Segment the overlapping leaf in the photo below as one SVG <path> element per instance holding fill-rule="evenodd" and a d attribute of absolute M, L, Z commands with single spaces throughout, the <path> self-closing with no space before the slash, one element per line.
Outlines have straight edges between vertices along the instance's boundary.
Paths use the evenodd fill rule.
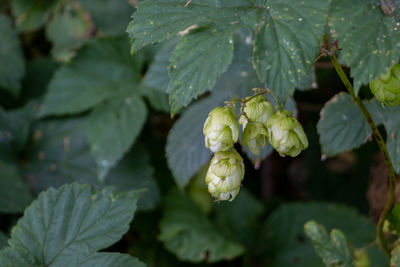
<path fill-rule="evenodd" d="M 168 196 L 166 200 L 166 204 L 163 217 L 160 223 L 161 233 L 159 237 L 169 251 L 177 255 L 180 260 L 195 262 L 200 262 L 205 260 L 209 262 L 213 262 L 236 257 L 243 253 L 243 247 L 239 244 L 226 239 L 216 229 L 207 219 L 200 209 L 188 198 L 180 194 L 178 190 L 174 190 Z"/>
<path fill-rule="evenodd" d="M 305 232 L 309 237 L 312 241 L 314 247 L 316 251 L 323 260 L 325 265 L 329 267 L 334 267 L 338 266 L 343 267 L 353 267 L 353 259 L 354 257 L 351 246 L 349 242 L 343 232 L 337 229 L 333 229 L 329 236 L 328 234 L 323 226 L 318 224 L 314 221 L 309 221 L 304 225 Z"/>
<path fill-rule="evenodd" d="M 22 49 L 21 49 L 17 34 L 12 27 L 12 23 L 10 19 L 4 15 L 0 14 L 0 33 L 1 37 L 0 50 L 0 87 L 4 88 L 8 90 L 15 95 L 19 94 L 20 86 L 20 80 L 24 74 L 25 69 Z"/>
<path fill-rule="evenodd" d="M 289 95 L 294 92 L 295 87 L 299 85 L 302 78 L 311 72 L 311 68 L 318 53 L 321 40 L 326 22 L 326 16 L 329 4 L 328 0 L 311 0 L 307 1 L 287 0 L 279 1 L 261 1 L 265 12 L 250 14 L 253 16 L 259 15 L 256 27 L 252 29 L 254 33 L 254 44 L 253 63 L 256 68 L 258 76 L 263 83 L 274 92 L 280 103 L 284 103 Z"/>
<path fill-rule="evenodd" d="M 88 139 L 92 153 L 95 157 L 98 168 L 98 175 L 100 180 L 104 180 L 110 168 L 114 166 L 122 157 L 135 141 L 142 128 L 146 118 L 147 112 L 146 106 L 139 96 L 133 93 L 115 97 L 108 103 L 98 107 L 90 114 L 88 122 Z"/>
<path fill-rule="evenodd" d="M 139 81 L 139 72 L 140 66 L 135 62 L 135 58 L 129 55 L 129 46 L 128 41 L 124 38 L 105 38 L 93 41 L 83 48 L 71 64 L 66 65 L 57 70 L 49 85 L 48 91 L 45 98 L 42 115 L 75 114 L 86 110 L 119 93 L 129 91 L 138 91 L 137 85 Z"/>
<path fill-rule="evenodd" d="M 351 67 L 351 75 L 354 79 L 354 86 L 357 93 L 361 85 L 366 84 L 388 70 L 388 68 L 395 64 L 400 56 L 400 26 L 398 21 L 395 16 L 388 16 L 383 12 L 385 1 L 365 0 L 348 1 L 344 0 L 334 0 L 331 4 L 331 9 L 329 21 L 332 36 L 339 41 L 339 45 L 343 50 L 340 55 L 345 64 Z M 394 8 L 399 9 L 400 5 Z"/>
<path fill-rule="evenodd" d="M 109 254 L 95 253 L 96 251 L 107 247 L 119 240 L 124 233 L 129 229 L 129 224 L 136 209 L 136 204 L 140 194 L 138 191 L 130 191 L 126 193 L 117 193 L 113 187 L 107 187 L 100 191 L 94 192 L 90 186 L 86 185 L 71 184 L 65 185 L 57 190 L 52 188 L 40 194 L 37 200 L 33 202 L 31 206 L 27 208 L 24 214 L 12 231 L 9 247 L 0 252 L 0 266 L 94 266 L 86 264 L 90 262 L 97 262 L 101 259 L 106 262 L 117 262 L 125 259 L 115 254 Z"/>

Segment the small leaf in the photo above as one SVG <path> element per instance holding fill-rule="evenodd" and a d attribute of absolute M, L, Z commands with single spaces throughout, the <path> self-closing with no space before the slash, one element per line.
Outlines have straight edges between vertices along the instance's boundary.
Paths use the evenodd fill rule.
<path fill-rule="evenodd" d="M 94 255 L 93 261 L 99 258 L 93 254 L 98 250 L 108 247 L 120 239 L 123 234 L 129 229 L 129 224 L 136 209 L 136 204 L 140 193 L 136 191 L 130 191 L 126 193 L 116 193 L 115 189 L 111 187 L 104 188 L 100 191 L 94 192 L 90 186 L 86 185 L 71 184 L 63 186 L 56 190 L 52 188 L 40 194 L 38 198 L 26 210 L 24 214 L 12 231 L 9 243 L 9 248 L 0 252 L 0 266 L 82 266 L 78 264 Z M 112 260 L 115 256 L 109 255 L 107 260 Z M 100 253 L 100 257 L 108 256 Z"/>
<path fill-rule="evenodd" d="M 0 54 L 0 87 L 9 90 L 14 96 L 18 95 L 21 86 L 20 84 L 20 80 L 23 76 L 25 71 L 25 67 L 24 63 L 23 52 L 20 45 L 17 34 L 12 27 L 12 23 L 10 19 L 4 15 L 0 14 L 0 33 L 1 37 Z"/>
<path fill-rule="evenodd" d="M 327 156 L 333 156 L 342 152 L 356 148 L 367 141 L 371 134 L 371 130 L 365 118 L 358 107 L 353 101 L 351 97 L 348 93 L 339 93 L 326 103 L 323 109 L 321 110 L 320 119 L 317 125 L 318 132 L 320 136 L 320 141 L 323 154 Z M 371 111 L 376 110 L 376 101 L 366 102 L 367 107 Z M 380 124 L 380 119 L 376 117 L 376 123 Z"/>
<path fill-rule="evenodd" d="M 135 61 L 135 57 L 129 56 L 129 46 L 128 41 L 124 38 L 103 38 L 91 42 L 82 49 L 72 63 L 64 66 L 57 70 L 50 83 L 44 102 L 44 106 L 42 111 L 42 115 L 52 115 L 75 114 L 89 109 L 101 103 L 106 99 L 125 91 L 133 90 L 140 80 L 139 73 L 141 66 Z M 139 92 L 137 87 L 136 92 Z"/>
<path fill-rule="evenodd" d="M 400 56 L 400 28 L 395 17 L 385 15 L 380 6 L 381 1 L 369 0 L 357 0 L 353 1 L 339 0 L 334 0 L 331 4 L 329 23 L 332 36 L 338 40 L 339 46 L 344 50 L 340 53 L 340 57 L 351 69 L 351 75 L 354 79 L 354 87 L 357 94 L 362 84 L 368 84 L 371 80 L 376 78 L 381 74 L 386 72 L 391 66 L 395 64 Z"/>
<path fill-rule="evenodd" d="M 90 13 L 90 16 L 94 23 L 96 28 L 102 33 L 109 35 L 123 34 L 130 20 L 131 15 L 135 8 L 128 1 L 122 0 L 80 0 L 82 7 Z"/>
<path fill-rule="evenodd" d="M 16 22 L 18 30 L 24 32 L 32 31 L 37 29 L 43 25 L 48 19 L 53 11 L 61 1 L 59 0 L 48 0 L 44 1 L 42 0 L 38 1 L 22 0 L 12 0 L 11 3 L 13 13 L 16 18 Z"/>
<path fill-rule="evenodd" d="M 78 5 L 67 5 L 63 14 L 56 14 L 46 28 L 46 36 L 53 44 L 51 53 L 56 59 L 68 62 L 74 55 L 74 50 L 78 48 L 89 38 L 91 29 L 91 24 L 87 17 L 88 14 Z"/>
<path fill-rule="evenodd" d="M 221 73 L 225 72 L 232 61 L 233 53 L 233 33 L 236 27 L 226 27 L 222 29 L 216 28 L 210 28 L 203 30 L 195 31 L 185 36 L 183 40 L 175 48 L 170 59 L 170 81 L 168 85 L 169 101 L 172 115 L 177 113 L 182 107 L 186 107 L 191 101 L 191 100 L 214 86 Z"/>
<path fill-rule="evenodd" d="M 180 260 L 195 262 L 200 262 L 205 260 L 208 262 L 214 262 L 226 259 L 231 259 L 240 255 L 245 251 L 240 244 L 230 241 L 223 237 L 207 219 L 204 213 L 186 196 L 180 194 L 178 190 L 173 190 L 167 197 L 163 217 L 160 223 L 160 227 L 161 233 L 159 237 L 169 251 L 177 255 Z"/>
<path fill-rule="evenodd" d="M 290 0 L 278 1 L 266 0 L 263 5 L 265 9 L 260 19 L 262 23 L 253 28 L 254 40 L 253 62 L 259 78 L 274 94 L 277 98 L 280 105 L 284 104 L 288 96 L 292 95 L 296 86 L 299 86 L 302 78 L 311 72 L 311 68 L 318 53 L 322 34 L 324 33 L 324 27 L 326 23 L 326 16 L 329 5 L 329 1 L 325 0 L 314 0 L 304 1 Z M 248 13 L 248 16 L 254 16 L 257 14 Z"/>
<path fill-rule="evenodd" d="M 322 259 L 327 267 L 350 267 L 354 266 L 352 262 L 354 257 L 350 244 L 343 232 L 339 230 L 335 229 L 332 230 L 330 236 L 328 234 L 323 226 L 319 224 L 314 221 L 310 221 L 305 224 L 304 229 L 305 232 L 312 241 L 314 247 L 316 251 Z"/>
<path fill-rule="evenodd" d="M 183 31 L 193 25 L 202 25 L 217 22 L 227 25 L 234 21 L 238 21 L 241 16 L 253 5 L 250 1 L 212 0 L 192 1 L 187 6 L 187 0 L 148 0 L 140 3 L 137 10 L 133 15 L 133 19 L 127 29 L 129 36 L 132 40 L 132 51 L 135 51 L 149 44 L 160 42 L 175 36 L 178 32 Z"/>
<path fill-rule="evenodd" d="M 132 145 L 135 141 L 142 128 L 146 118 L 147 112 L 146 106 L 142 100 L 135 93 L 126 95 L 116 96 L 109 102 L 96 108 L 89 116 L 87 133 L 91 151 L 95 158 L 98 169 L 98 174 L 100 181 L 103 181 L 109 170 L 112 167 L 121 159 L 124 154 Z"/>

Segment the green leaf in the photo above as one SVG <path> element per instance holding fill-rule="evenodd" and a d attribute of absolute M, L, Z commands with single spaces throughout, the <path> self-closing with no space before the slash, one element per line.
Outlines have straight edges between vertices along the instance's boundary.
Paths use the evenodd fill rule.
<path fill-rule="evenodd" d="M 326 22 L 326 16 L 329 4 L 328 0 L 311 0 L 307 1 L 287 0 L 276 1 L 268 0 L 262 5 L 265 9 L 256 27 L 252 29 L 254 33 L 254 44 L 253 63 L 256 68 L 258 76 L 265 85 L 270 88 L 278 100 L 280 104 L 284 104 L 289 95 L 293 94 L 295 87 L 299 85 L 303 77 L 309 74 L 315 59 L 319 52 L 320 43 Z M 257 15 L 249 12 L 249 16 L 255 16 Z"/>
<path fill-rule="evenodd" d="M 314 221 L 310 221 L 305 224 L 304 229 L 305 232 L 312 241 L 314 247 L 316 251 L 323 260 L 325 265 L 329 267 L 350 267 L 354 266 L 352 262 L 353 262 L 354 256 L 352 251 L 351 246 L 347 238 L 342 231 L 335 229 L 332 230 L 329 236 L 325 228 Z"/>
<path fill-rule="evenodd" d="M 53 44 L 51 54 L 57 59 L 61 61 L 69 61 L 74 55 L 74 49 L 78 48 L 89 38 L 92 25 L 87 18 L 88 14 L 78 5 L 67 5 L 63 14 L 56 14 L 46 28 L 46 36 Z"/>
<path fill-rule="evenodd" d="M 26 154 L 27 158 L 23 165 L 24 175 L 33 191 L 37 194 L 42 190 L 48 188 L 49 186 L 58 187 L 66 183 L 70 183 L 76 181 L 87 184 L 96 184 L 97 182 L 95 162 L 91 156 L 86 140 L 84 129 L 87 122 L 86 118 L 76 118 L 65 120 L 48 120 L 38 123 L 33 129 L 33 133 L 30 144 L 27 148 Z"/>
<path fill-rule="evenodd" d="M 44 102 L 44 106 L 42 111 L 42 115 L 50 115 L 73 114 L 81 112 L 86 110 L 101 103 L 107 99 L 122 92 L 133 91 L 139 92 L 139 88 L 136 88 L 140 78 L 139 74 L 140 68 L 133 57 L 129 56 L 129 46 L 128 41 L 124 38 L 103 38 L 91 42 L 82 49 L 72 63 L 64 66 L 58 69 L 50 83 Z"/>
<path fill-rule="evenodd" d="M 32 197 L 27 184 L 22 178 L 19 170 L 17 166 L 13 163 L 7 162 L 0 160 L 0 171 L 1 175 L 0 184 L 0 212 L 9 213 L 16 213 L 23 212 L 26 206 L 32 201 Z M 2 137 L 0 132 L 0 134 L 0 140 Z"/>
<path fill-rule="evenodd" d="M 122 157 L 135 141 L 141 130 L 146 119 L 147 111 L 145 103 L 134 93 L 118 96 L 114 96 L 111 101 L 96 108 L 89 116 L 87 133 L 91 151 L 95 158 L 98 169 L 98 174 L 100 181 L 104 180 L 110 168 L 114 166 Z"/>
<path fill-rule="evenodd" d="M 232 22 L 239 20 L 241 16 L 253 5 L 250 1 L 213 0 L 193 1 L 186 6 L 187 0 L 148 0 L 140 3 L 137 10 L 133 15 L 133 19 L 127 29 L 129 36 L 132 40 L 132 50 L 135 51 L 147 45 L 165 40 L 175 36 L 179 32 L 184 30 L 193 25 L 203 25 L 209 23 L 219 22 L 223 25 L 228 25 Z"/>
<path fill-rule="evenodd" d="M 169 80 L 168 71 L 169 59 L 177 43 L 177 40 L 172 40 L 165 43 L 157 52 L 154 57 L 154 59 L 145 75 L 143 80 L 143 84 L 147 86 L 155 89 L 162 92 L 167 92 Z"/>
<path fill-rule="evenodd" d="M 137 259 L 126 254 L 114 253 L 103 252 L 101 253 L 97 253 L 89 257 L 88 257 L 79 263 L 76 267 L 91 267 L 95 266 L 108 267 L 145 267 L 146 265 Z"/>
<path fill-rule="evenodd" d="M 169 251 L 177 255 L 180 260 L 195 262 L 200 262 L 205 260 L 208 262 L 214 262 L 226 259 L 230 259 L 241 255 L 244 251 L 243 247 L 239 244 L 231 241 L 224 238 L 208 220 L 204 213 L 186 196 L 180 194 L 178 190 L 174 190 L 166 197 L 165 204 L 164 215 L 160 223 L 161 233 L 159 237 Z"/>
<path fill-rule="evenodd" d="M 303 228 L 305 223 L 310 220 L 317 221 L 326 227 L 329 231 L 334 228 L 341 229 L 351 243 L 357 248 L 361 247 L 375 240 L 375 227 L 373 223 L 353 209 L 343 206 L 324 203 L 297 203 L 283 205 L 272 214 L 266 221 L 263 232 L 260 233 L 260 241 L 258 248 L 261 252 L 263 247 L 267 246 L 269 256 L 268 259 L 268 266 L 292 266 L 294 262 L 298 267 L 320 267 L 324 266 L 321 260 L 315 252 L 309 239 L 304 235 Z M 265 260 L 265 251 L 263 257 Z M 383 267 L 388 265 L 379 265 Z"/>
<path fill-rule="evenodd" d="M 170 59 L 170 81 L 168 85 L 169 101 L 172 115 L 177 113 L 182 107 L 186 107 L 191 101 L 191 100 L 214 86 L 221 73 L 225 72 L 232 61 L 233 53 L 233 33 L 236 27 L 226 27 L 224 28 L 213 27 L 201 30 L 197 30 L 186 35 L 180 43 L 175 48 Z"/>
<path fill-rule="evenodd" d="M 123 34 L 129 22 L 132 13 L 134 9 L 132 5 L 130 5 L 128 1 L 122 0 L 80 0 L 81 3 L 84 9 L 88 11 L 94 23 L 96 28 L 102 33 L 110 35 Z"/>
<path fill-rule="evenodd" d="M 400 233 L 400 205 L 398 202 L 393 209 L 392 209 L 388 215 L 387 219 L 398 233 Z"/>
<path fill-rule="evenodd" d="M 58 187 L 66 183 L 76 182 L 94 185 L 98 187 L 103 187 L 107 185 L 113 185 L 122 191 L 143 188 L 147 189 L 143 194 L 138 203 L 139 209 L 148 210 L 154 208 L 159 200 L 159 190 L 156 182 L 153 176 L 153 172 L 147 151 L 140 146 L 136 146 L 122 159 L 120 163 L 110 170 L 103 183 L 100 183 L 96 174 L 96 167 L 95 162 L 90 153 L 88 144 L 86 140 L 85 129 L 88 122 L 84 117 L 79 119 L 55 120 L 49 120 L 39 123 L 33 130 L 33 134 L 31 142 L 27 149 L 27 159 L 23 166 L 24 176 L 28 181 L 31 187 L 36 194 L 49 187 Z"/>
<path fill-rule="evenodd" d="M 87 185 L 72 184 L 63 186 L 57 190 L 52 188 L 40 194 L 38 198 L 26 210 L 24 214 L 12 231 L 9 243 L 9 248 L 0 252 L 0 266 L 80 266 L 81 262 L 100 259 L 94 253 L 98 250 L 103 249 L 118 241 L 129 228 L 129 224 L 136 209 L 136 204 L 140 194 L 138 191 L 130 191 L 126 193 L 117 193 L 115 188 L 110 187 L 94 192 L 91 187 Z M 107 261 L 116 257 L 108 254 Z M 107 255 L 100 253 L 100 257 L 106 257 Z M 20 261 L 24 261 L 23 265 L 18 265 Z"/>
<path fill-rule="evenodd" d="M 231 236 L 233 240 L 238 240 L 247 247 L 251 246 L 259 235 L 258 221 L 259 216 L 263 213 L 263 206 L 246 188 L 242 188 L 233 202 L 222 202 L 216 205 L 216 222 L 219 230 L 227 235 Z"/>
<path fill-rule="evenodd" d="M 25 71 L 23 52 L 20 45 L 17 34 L 12 27 L 11 20 L 7 17 L 1 14 L 0 15 L 0 34 L 2 38 L 0 48 L 0 87 L 7 89 L 14 95 L 18 95 L 20 88 L 20 80 L 23 76 Z"/>
<path fill-rule="evenodd" d="M 32 31 L 37 29 L 43 25 L 48 19 L 53 11 L 57 6 L 61 0 L 38 0 L 34 1 L 28 0 L 12 0 L 11 3 L 13 13 L 16 18 L 16 22 L 18 30 L 23 32 Z"/>
<path fill-rule="evenodd" d="M 317 125 L 318 132 L 320 135 L 320 141 L 323 155 L 332 156 L 351 149 L 358 147 L 366 141 L 370 134 L 371 130 L 366 120 L 357 105 L 353 101 L 351 97 L 348 93 L 339 93 L 326 103 L 320 114 L 320 119 Z"/>
<path fill-rule="evenodd" d="M 210 96 L 195 103 L 189 107 L 175 123 L 168 136 L 166 149 L 168 165 L 174 176 L 175 180 L 179 187 L 184 187 L 199 170 L 205 164 L 210 160 L 211 152 L 205 148 L 204 141 L 204 137 L 202 131 L 203 125 L 210 111 L 217 106 L 223 105 L 224 101 L 230 100 L 233 96 L 244 97 L 252 94 L 251 88 L 260 84 L 253 69 L 251 63 L 251 45 L 243 43 L 246 36 L 242 36 L 236 43 L 234 60 L 228 70 L 215 85 L 215 89 Z"/>
<path fill-rule="evenodd" d="M 157 182 L 153 176 L 154 170 L 150 163 L 150 157 L 148 152 L 141 146 L 137 145 L 119 162 L 117 166 L 111 169 L 104 182 L 107 185 L 113 185 L 124 191 L 134 189 L 142 188 L 146 190 L 142 194 L 138 202 L 138 210 L 150 210 L 156 207 L 160 200 L 160 191 Z"/>
<path fill-rule="evenodd" d="M 376 78 L 381 74 L 386 72 L 391 66 L 395 64 L 400 56 L 400 29 L 398 26 L 398 20 L 394 17 L 387 16 L 381 11 L 380 2 L 372 0 L 356 0 L 351 2 L 344 0 L 334 0 L 331 4 L 331 10 L 329 20 L 331 35 L 338 40 L 340 46 L 343 50 L 340 55 L 340 59 L 351 68 L 351 75 L 354 79 L 354 87 L 357 94 L 361 85 L 369 83 L 369 81 Z"/>

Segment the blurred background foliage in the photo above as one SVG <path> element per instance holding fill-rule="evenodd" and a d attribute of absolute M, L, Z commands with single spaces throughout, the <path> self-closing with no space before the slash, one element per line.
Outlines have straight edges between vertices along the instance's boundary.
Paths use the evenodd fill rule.
<path fill-rule="evenodd" d="M 177 40 L 147 47 L 131 56 L 129 43 L 125 30 L 138 3 L 134 0 L 3 0 L 0 4 L 0 156 L 0 247 L 4 247 L 11 230 L 26 207 L 44 189 L 76 181 L 101 187 L 113 184 L 123 191 L 140 188 L 148 188 L 137 204 L 139 209 L 128 233 L 116 244 L 107 250 L 131 253 L 149 266 L 188 266 L 192 265 L 249 266 L 324 266 L 303 231 L 304 222 L 312 219 L 324 225 L 329 230 L 334 227 L 342 230 L 357 249 L 375 239 L 374 223 L 384 204 L 387 188 L 375 182 L 383 177 L 384 168 L 375 142 L 369 142 L 360 148 L 326 159 L 322 155 L 316 126 L 324 103 L 345 89 L 329 62 L 319 62 L 288 103 L 288 108 L 296 112 L 307 134 L 311 146 L 297 158 L 282 158 L 268 146 L 264 152 L 265 159 L 261 161 L 250 156 L 245 158 L 246 174 L 242 189 L 234 202 L 215 203 L 209 195 L 204 181 L 205 171 L 211 155 L 204 147 L 201 129 L 209 110 L 234 96 L 252 95 L 251 88 L 261 85 L 251 64 L 251 46 L 247 40 L 250 32 L 240 31 L 235 34 L 235 49 L 233 63 L 216 84 L 211 94 L 207 93 L 174 118 L 170 118 L 166 91 L 168 82 L 168 58 Z M 369 248 L 371 261 L 381 267 L 387 264 L 379 249 L 374 246 Z M 365 97 L 371 97 L 369 89 L 362 86 L 360 94 Z M 243 156 L 248 152 L 237 147 Z"/>

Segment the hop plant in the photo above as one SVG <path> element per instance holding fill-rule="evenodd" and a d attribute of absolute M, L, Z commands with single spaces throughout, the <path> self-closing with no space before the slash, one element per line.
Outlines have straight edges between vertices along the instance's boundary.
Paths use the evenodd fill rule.
<path fill-rule="evenodd" d="M 258 122 L 249 122 L 251 123 L 247 123 L 247 125 L 244 130 L 241 137 L 242 143 L 242 145 L 247 146 L 250 150 L 250 151 L 256 155 L 259 155 L 261 150 L 267 145 L 268 141 L 268 133 L 266 129 L 262 123 Z"/>
<path fill-rule="evenodd" d="M 239 123 L 243 125 L 244 130 L 248 122 L 248 119 L 253 122 L 259 122 L 265 125 L 268 119 L 275 111 L 274 107 L 264 95 L 258 95 L 247 102 L 243 110 L 245 113 L 247 117 L 243 116 L 240 117 Z M 245 98 L 249 100 L 249 97 Z"/>
<path fill-rule="evenodd" d="M 284 110 L 283 112 L 279 111 L 270 117 L 267 122 L 267 129 L 270 143 L 279 153 L 282 157 L 288 155 L 293 157 L 297 156 L 300 152 L 308 147 L 308 141 L 303 129 L 299 122 L 293 117 L 290 111 Z"/>
<path fill-rule="evenodd" d="M 394 106 L 400 104 L 400 64 L 397 64 L 392 67 L 390 71 L 381 75 L 378 79 L 372 80 L 370 83 L 370 87 L 371 91 L 379 101 L 385 105 L 390 106 Z"/>
<path fill-rule="evenodd" d="M 219 200 L 228 200 L 232 201 L 236 196 L 240 189 L 241 183 L 244 177 L 244 165 L 243 160 L 240 156 L 235 149 L 232 149 L 228 151 L 223 151 L 215 153 L 212 159 L 205 179 L 208 186 L 208 190 L 210 194 L 214 197 Z"/>
<path fill-rule="evenodd" d="M 216 107 L 210 112 L 208 117 L 205 122 L 203 129 L 203 133 L 205 136 L 205 146 L 213 152 L 225 151 L 230 150 L 237 141 L 239 136 L 240 130 L 236 115 L 232 108 L 226 106 L 224 107 Z"/>

